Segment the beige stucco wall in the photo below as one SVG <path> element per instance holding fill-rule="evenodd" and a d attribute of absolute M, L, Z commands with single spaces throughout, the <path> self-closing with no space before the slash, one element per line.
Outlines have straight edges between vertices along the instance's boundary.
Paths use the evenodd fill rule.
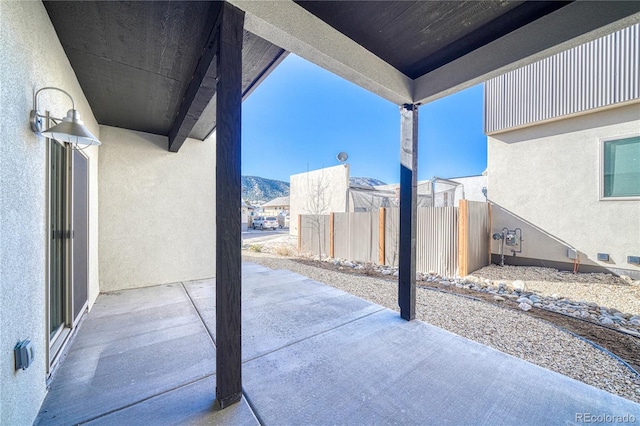
<path fill-rule="evenodd" d="M 629 255 L 640 256 L 640 200 L 600 201 L 599 196 L 601 139 L 626 136 L 640 133 L 640 102 L 616 108 L 494 135 L 488 138 L 488 194 L 490 200 L 531 222 L 545 231 L 573 246 L 581 253 L 583 262 L 640 273 L 640 267 L 626 263 Z M 533 243 L 538 238 L 528 239 L 532 235 L 525 233 L 522 257 L 533 257 L 542 250 Z M 612 261 L 608 263 L 596 262 L 597 253 L 608 253 Z M 492 232 L 498 232 L 505 225 L 494 220 Z M 565 257 L 557 261 L 574 262 Z M 554 249 L 547 252 L 563 252 Z"/>
<path fill-rule="evenodd" d="M 177 154 L 169 152 L 166 137 L 101 125 L 100 131 L 103 144 L 101 148 L 99 193 L 100 197 L 100 289 L 107 291 L 213 277 L 215 273 L 215 136 L 205 141 L 188 139 Z"/>
<path fill-rule="evenodd" d="M 349 185 L 349 164 L 339 165 L 290 176 L 290 235 L 298 235 L 298 214 L 327 214 L 331 212 L 347 212 L 347 197 Z M 324 200 L 320 203 L 325 209 L 318 209 L 314 207 L 319 199 Z"/>
<path fill-rule="evenodd" d="M 73 96 L 77 108 L 91 132 L 100 137 L 97 123 L 79 85 L 42 3 L 34 1 L 16 2 L 0 1 L 0 265 L 0 425 L 32 425 L 46 392 L 47 348 L 46 322 L 47 248 L 47 141 L 31 131 L 28 122 L 29 111 L 33 108 L 33 97 L 35 90 L 47 86 L 55 86 L 67 91 Z M 98 292 L 97 243 L 97 166 L 98 148 L 87 149 L 91 171 L 90 218 L 90 282 L 89 297 L 94 300 Z M 35 362 L 26 370 L 14 371 L 13 349 L 17 341 L 30 338 L 35 348 Z M 40 96 L 40 110 L 50 110 L 53 116 L 64 116 L 71 102 L 64 94 L 48 91 Z"/>

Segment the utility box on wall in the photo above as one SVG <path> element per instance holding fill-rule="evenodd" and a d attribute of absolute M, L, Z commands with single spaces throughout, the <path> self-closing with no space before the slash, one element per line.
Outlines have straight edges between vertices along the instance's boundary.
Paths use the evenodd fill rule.
<path fill-rule="evenodd" d="M 15 363 L 15 370 L 21 370 L 19 369 L 25 370 L 32 364 L 34 356 L 33 346 L 30 340 L 27 339 L 17 343 L 14 349 Z"/>

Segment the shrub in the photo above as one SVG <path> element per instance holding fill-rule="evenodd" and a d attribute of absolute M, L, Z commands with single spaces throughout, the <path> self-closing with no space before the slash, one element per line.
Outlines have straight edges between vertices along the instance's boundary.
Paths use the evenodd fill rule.
<path fill-rule="evenodd" d="M 289 257 L 293 255 L 293 251 L 289 246 L 285 245 L 280 245 L 275 248 L 275 253 L 280 256 Z"/>
<path fill-rule="evenodd" d="M 375 268 L 374 264 L 370 263 L 367 263 L 363 265 L 364 267 L 362 271 L 365 275 L 369 276 L 373 276 L 378 275 L 378 273 Z"/>

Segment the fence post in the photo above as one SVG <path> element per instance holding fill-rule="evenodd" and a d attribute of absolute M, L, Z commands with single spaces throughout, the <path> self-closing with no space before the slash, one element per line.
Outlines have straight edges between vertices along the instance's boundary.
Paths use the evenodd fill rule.
<path fill-rule="evenodd" d="M 488 214 L 488 227 L 489 231 L 488 246 L 488 265 L 492 265 L 491 264 L 492 236 L 492 207 L 491 203 L 487 202 Z"/>
<path fill-rule="evenodd" d="M 386 208 L 379 208 L 379 238 L 378 257 L 379 265 L 385 265 L 385 220 Z"/>
<path fill-rule="evenodd" d="M 302 215 L 298 214 L 297 223 L 298 221 L 298 235 L 297 242 L 298 252 L 301 252 L 301 247 L 302 227 Z"/>
<path fill-rule="evenodd" d="M 330 214 L 330 234 L 329 253 L 329 257 L 334 258 L 334 214 L 332 211 Z"/>
<path fill-rule="evenodd" d="M 468 275 L 468 252 L 469 230 L 468 200 L 460 200 L 458 210 L 458 275 L 462 277 Z"/>

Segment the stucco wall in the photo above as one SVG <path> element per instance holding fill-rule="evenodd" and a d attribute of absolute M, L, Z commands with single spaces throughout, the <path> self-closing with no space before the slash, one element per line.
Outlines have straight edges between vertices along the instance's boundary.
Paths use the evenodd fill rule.
<path fill-rule="evenodd" d="M 600 161 L 600 139 L 637 134 L 640 130 L 640 103 L 618 107 L 559 121 L 498 134 L 488 138 L 488 194 L 490 200 L 531 222 L 545 231 L 573 246 L 583 254 L 582 261 L 610 268 L 620 268 L 635 275 L 640 274 L 640 267 L 626 263 L 627 255 L 640 256 L 640 200 L 599 201 Z M 532 242 L 525 233 L 522 257 L 534 257 Z M 597 253 L 609 253 L 612 262 L 606 263 L 596 261 Z M 504 225 L 495 221 L 491 232 L 498 232 Z M 554 261 L 574 262 L 565 257 Z"/>
<path fill-rule="evenodd" d="M 298 235 L 298 214 L 327 214 L 331 212 L 347 212 L 347 197 L 349 185 L 349 164 L 339 165 L 290 176 L 290 235 Z"/>
<path fill-rule="evenodd" d="M 100 173 L 100 289 L 107 291 L 212 277 L 215 273 L 215 137 L 202 141 L 188 139 L 178 153 L 167 152 L 167 137 L 105 126 L 100 127 L 103 144 L 99 161 Z"/>
<path fill-rule="evenodd" d="M 47 152 L 45 139 L 37 136 L 30 130 L 28 120 L 35 90 L 45 86 L 55 86 L 70 92 L 90 131 L 99 137 L 99 129 L 45 10 L 41 2 L 20 2 L 0 1 L 0 126 L 0 425 L 31 425 L 46 393 L 46 306 L 47 264 L 46 260 L 47 234 L 46 230 L 47 210 Z M 93 191 L 90 202 L 90 298 L 94 299 L 98 292 L 97 266 L 97 192 Z M 33 342 L 35 351 L 34 363 L 27 370 L 14 372 L 13 348 L 18 341 L 28 338 Z M 50 110 L 54 116 L 64 116 L 70 107 L 70 100 L 61 93 L 47 91 L 40 96 L 40 110 Z M 87 149 L 91 171 L 91 190 L 96 189 L 98 149 Z"/>
<path fill-rule="evenodd" d="M 471 176 L 466 177 L 450 178 L 450 180 L 461 183 L 464 186 L 456 188 L 456 199 L 455 204 L 456 208 L 459 204 L 459 200 L 463 197 L 462 191 L 464 191 L 464 199 L 471 201 L 485 202 L 486 200 L 482 192 L 482 189 L 487 187 L 487 176 L 483 175 Z"/>

